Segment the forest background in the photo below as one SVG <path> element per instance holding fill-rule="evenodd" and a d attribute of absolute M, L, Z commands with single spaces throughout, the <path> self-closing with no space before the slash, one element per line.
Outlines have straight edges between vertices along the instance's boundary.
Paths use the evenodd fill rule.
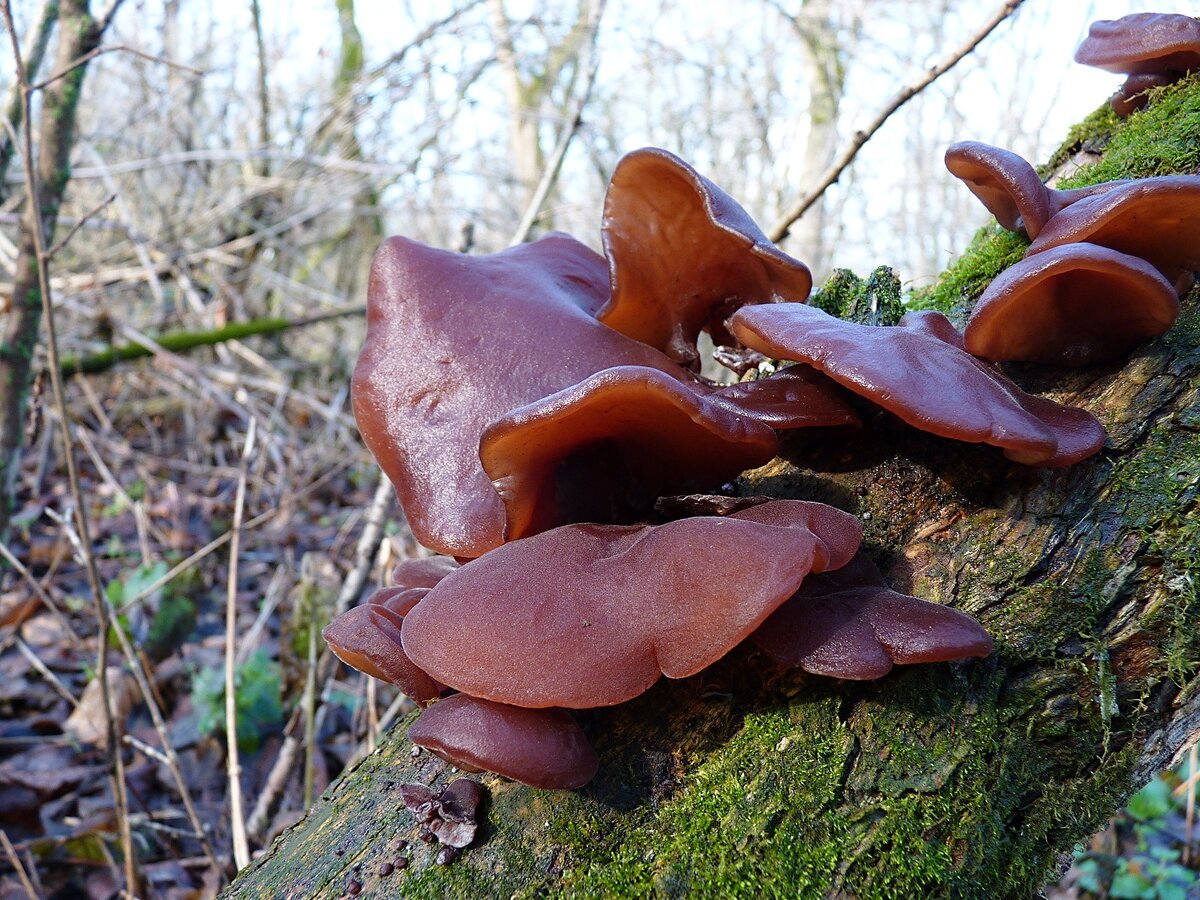
<path fill-rule="evenodd" d="M 147 896 L 210 892 L 292 820 L 407 707 L 389 688 L 331 666 L 315 636 L 323 622 L 383 578 L 390 561 L 420 553 L 357 435 L 347 402 L 348 376 L 362 338 L 365 273 L 380 238 L 393 232 L 464 252 L 483 253 L 558 227 L 597 247 L 603 187 L 621 154 L 647 144 L 673 150 L 726 190 L 821 281 L 837 268 L 893 267 L 908 291 L 927 287 L 988 217 L 940 160 L 950 141 L 981 140 L 1041 161 L 1118 80 L 1070 62 L 1089 22 L 1135 11 L 1133 0 L 1070 4 L 1025 0 L 953 66 L 897 109 L 800 219 L 790 213 L 874 116 L 997 17 L 997 0 L 650 0 L 460 0 L 452 2 L 105 0 L 21 1 L 8 10 L 31 90 L 26 108 L 7 34 L 0 50 L 6 121 L 0 140 L 0 312 L 6 327 L 0 429 L 5 496 L 0 523 L 0 814 L 8 863 L 0 892 L 84 890 L 100 898 L 133 880 Z M 40 326 L 25 370 L 9 363 L 43 313 L 26 301 L 44 260 L 56 329 Z M 37 183 L 46 239 L 38 253 L 25 192 Z M 23 165 L 28 122 L 35 154 Z M 61 400 L 49 371 L 63 373 Z"/>

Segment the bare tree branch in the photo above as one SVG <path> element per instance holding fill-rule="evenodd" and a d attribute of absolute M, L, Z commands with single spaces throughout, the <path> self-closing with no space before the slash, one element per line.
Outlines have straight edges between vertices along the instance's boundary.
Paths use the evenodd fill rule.
<path fill-rule="evenodd" d="M 840 177 L 862 148 L 894 113 L 974 50 L 997 27 L 1016 12 L 1025 0 L 1006 0 L 986 22 L 961 46 L 929 69 L 922 78 L 902 89 L 866 127 L 856 132 L 850 143 L 824 173 L 815 187 L 797 201 L 776 223 L 767 234 L 776 244 L 786 238 L 792 225 L 804 215 Z"/>

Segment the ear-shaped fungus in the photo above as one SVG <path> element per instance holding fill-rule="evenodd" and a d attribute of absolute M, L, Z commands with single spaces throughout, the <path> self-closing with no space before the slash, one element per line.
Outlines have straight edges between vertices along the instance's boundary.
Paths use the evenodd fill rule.
<path fill-rule="evenodd" d="M 372 677 L 395 684 L 416 703 L 424 705 L 440 695 L 442 687 L 411 661 L 404 649 L 401 636 L 404 615 L 381 603 L 369 602 L 350 609 L 332 620 L 323 631 L 323 637 L 335 654 L 349 666 Z"/>
<path fill-rule="evenodd" d="M 1063 190 L 1046 187 L 1031 164 L 1011 151 L 974 141 L 965 141 L 950 145 L 945 154 L 945 163 L 949 171 L 961 180 L 995 217 L 1001 226 L 1011 231 L 1024 233 L 1032 239 L 1037 237 L 1050 220 L 1061 210 L 1087 197 L 1107 191 L 1125 181 L 1107 182 L 1082 188 Z"/>
<path fill-rule="evenodd" d="M 1175 288 L 1154 266 L 1140 258 L 1089 243 L 1068 243 L 1028 256 L 996 277 L 978 300 L 964 332 L 965 347 L 971 353 L 990 360 L 1022 360 L 1078 366 L 1116 358 L 1143 341 L 1166 332 L 1178 316 L 1180 307 Z"/>
<path fill-rule="evenodd" d="M 517 408 L 571 386 L 604 369 L 620 365 L 646 366 L 685 380 L 687 373 L 660 353 L 597 322 L 593 315 L 608 296 L 608 275 L 604 260 L 568 235 L 554 234 L 490 256 L 475 257 L 443 251 L 401 238 L 390 238 L 376 255 L 370 278 L 367 339 L 352 378 L 352 405 L 365 442 L 395 486 L 415 536 L 423 545 L 455 557 L 472 558 L 504 541 L 504 508 L 478 458 L 479 435 L 487 425 Z"/>
<path fill-rule="evenodd" d="M 1130 76 L 1111 102 L 1118 115 L 1124 116 L 1145 105 L 1145 98 L 1137 96 L 1153 85 L 1170 83 L 1192 69 L 1200 67 L 1200 21 L 1186 14 L 1133 13 L 1116 20 L 1099 20 L 1091 24 L 1087 38 L 1081 43 L 1075 54 L 1075 62 Z"/>
<path fill-rule="evenodd" d="M 579 725 L 569 713 L 559 709 L 530 709 L 497 703 L 457 693 L 426 708 L 409 729 L 408 739 L 467 772 L 490 771 L 534 787 L 553 789 L 577 789 L 593 779 L 598 767 L 598 758 Z"/>
<path fill-rule="evenodd" d="M 1194 272 L 1200 269 L 1200 175 L 1155 177 L 1117 184 L 1105 192 L 1080 201 L 1053 218 L 1029 248 L 1030 256 L 1064 244 L 1087 242 L 1139 257 L 1154 265 L 1182 295 L 1191 286 Z"/>
<path fill-rule="evenodd" d="M 855 517 L 815 502 L 772 501 L 722 517 L 695 517 L 656 526 L 569 525 L 503 545 L 442 580 L 404 620 L 403 644 L 415 663 L 434 678 L 468 694 L 518 706 L 584 708 L 621 703 L 647 690 L 659 677 L 686 678 L 718 659 L 756 628 L 812 572 L 841 567 L 855 554 L 862 530 Z"/>
<path fill-rule="evenodd" d="M 709 330 L 716 345 L 732 343 L 723 322 L 738 306 L 780 300 L 804 301 L 812 287 L 811 273 L 805 265 L 777 249 L 736 201 L 673 154 L 657 148 L 645 148 L 623 156 L 614 172 L 605 199 L 602 237 L 611 272 L 612 298 L 598 315 L 600 321 L 622 333 L 657 348 L 687 367 L 698 364 L 696 341 L 701 330 Z"/>
<path fill-rule="evenodd" d="M 446 575 L 460 567 L 453 558 L 445 556 L 432 556 L 428 557 L 403 560 L 395 566 L 391 576 L 392 585 L 399 588 L 432 588 Z"/>
<path fill-rule="evenodd" d="M 798 361 L 815 367 L 845 387 L 889 411 L 914 427 L 946 438 L 997 445 L 1013 461 L 1042 466 L 1067 466 L 1098 451 L 1106 438 L 1102 427 L 1089 413 L 1026 394 L 997 370 L 964 351 L 959 334 L 945 317 L 935 313 L 908 314 L 894 327 L 866 326 L 840 320 L 812 307 L 791 303 L 742 308 L 733 318 L 732 327 L 742 342 L 774 357 Z"/>
<path fill-rule="evenodd" d="M 870 558 L 861 552 L 842 569 L 808 577 L 797 592 L 783 604 L 752 634 L 753 641 L 776 662 L 820 675 L 853 680 L 879 679 L 895 665 L 947 661 L 989 655 L 993 646 L 990 638 L 975 618 L 951 608 L 891 591 Z"/>
<path fill-rule="evenodd" d="M 630 366 L 607 369 L 579 384 L 508 414 L 483 430 L 478 455 L 507 511 L 506 539 L 512 540 L 570 521 L 612 522 L 622 519 L 620 507 L 636 508 L 667 490 L 689 490 L 730 479 L 745 469 L 764 464 L 774 456 L 777 444 L 773 430 L 717 404 L 659 370 Z"/>
<path fill-rule="evenodd" d="M 710 402 L 726 407 L 734 412 L 779 430 L 823 426 L 861 426 L 861 420 L 846 400 L 847 392 L 831 379 L 808 366 L 787 366 L 763 378 L 717 388 L 709 397 Z"/>

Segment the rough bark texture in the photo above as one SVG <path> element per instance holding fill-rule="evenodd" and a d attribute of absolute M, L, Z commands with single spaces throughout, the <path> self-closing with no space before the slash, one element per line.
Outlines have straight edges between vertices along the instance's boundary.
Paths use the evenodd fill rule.
<path fill-rule="evenodd" d="M 741 484 L 741 490 L 827 500 L 864 518 L 869 548 L 896 586 L 978 615 L 996 638 L 996 653 L 986 661 L 909 668 L 870 684 L 845 684 L 779 671 L 747 647 L 691 680 L 664 682 L 630 704 L 581 717 L 603 758 L 598 780 L 580 792 L 543 792 L 482 775 L 491 797 L 482 834 L 457 863 L 439 867 L 399 799 L 402 782 L 443 783 L 455 775 L 427 753 L 411 758 L 402 722 L 377 752 L 344 777 L 229 890 L 233 897 L 335 896 L 356 879 L 367 896 L 643 896 L 1030 897 L 1076 842 L 1101 825 L 1131 790 L 1175 755 L 1200 718 L 1196 585 L 1200 522 L 1193 514 L 1200 488 L 1200 290 L 1191 292 L 1176 328 L 1123 362 L 1070 373 L 1023 367 L 1016 374 L 1029 388 L 1090 408 L 1109 428 L 1110 444 L 1098 457 L 1064 471 L 1034 470 L 1008 463 L 994 450 L 924 437 L 880 415 L 857 439 L 806 446 L 802 436 L 788 440 L 782 457 Z M 1136 176 L 1200 169 L 1200 83 L 1194 80 L 1160 98 L 1143 119 L 1117 126 L 1106 113 L 1093 117 L 1091 142 L 1112 140 L 1103 165 Z M 1002 259 L 1013 256 L 1013 241 L 992 228 L 945 281 L 939 299 L 969 303 Z M 381 876 L 400 838 L 409 840 L 410 867 Z"/>

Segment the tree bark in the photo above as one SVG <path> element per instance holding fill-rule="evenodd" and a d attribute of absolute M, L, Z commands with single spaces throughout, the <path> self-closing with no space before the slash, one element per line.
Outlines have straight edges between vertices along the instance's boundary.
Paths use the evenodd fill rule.
<path fill-rule="evenodd" d="M 540 792 L 487 775 L 486 828 L 458 861 L 440 866 L 399 799 L 402 782 L 443 783 L 457 775 L 426 753 L 411 757 L 404 722 L 387 734 L 379 750 L 345 775 L 228 890 L 231 897 L 333 896 L 359 881 L 365 896 L 530 896 L 561 891 L 576 896 L 811 897 L 1030 897 L 1077 843 L 1106 821 L 1134 788 L 1175 757 L 1200 721 L 1196 582 L 1200 524 L 1193 514 L 1200 491 L 1200 290 L 1195 290 L 1173 330 L 1121 362 L 1071 372 L 1022 366 L 1015 374 L 1028 388 L 1092 410 L 1108 428 L 1109 444 L 1098 456 L 1066 470 L 1032 469 L 1007 462 L 996 450 L 924 436 L 880 413 L 855 437 L 836 442 L 792 434 L 778 460 L 739 483 L 742 492 L 825 500 L 861 516 L 868 548 L 897 588 L 963 609 L 981 619 L 997 642 L 990 659 L 902 668 L 875 682 L 851 685 L 779 670 L 747 646 L 694 678 L 661 682 L 634 702 L 580 715 L 602 758 L 598 779 L 579 792 Z M 1174 95 L 1189 112 L 1175 124 L 1105 123 L 1118 131 L 1142 129 L 1154 142 L 1127 156 L 1132 175 L 1150 158 L 1158 171 L 1193 171 L 1198 150 L 1179 156 L 1180 139 L 1200 108 L 1200 81 Z M 989 246 L 1005 241 L 995 229 L 974 251 L 981 267 Z M 382 865 L 404 855 L 411 865 L 386 875 Z"/>
<path fill-rule="evenodd" d="M 34 350 L 39 338 L 42 314 L 42 300 L 38 282 L 35 216 L 30 200 L 36 200 L 41 211 L 46 245 L 51 246 L 57 216 L 70 176 L 70 155 L 74 144 L 78 105 L 87 64 L 78 61 L 100 45 L 103 30 L 90 11 L 88 0 L 63 0 L 59 5 L 59 36 L 53 73 L 66 73 L 44 87 L 36 164 L 37 186 L 36 198 L 28 196 L 20 230 L 11 307 L 0 347 L 0 535 L 6 531 L 11 509 L 12 491 L 24 438 L 26 407 L 32 379 Z"/>

